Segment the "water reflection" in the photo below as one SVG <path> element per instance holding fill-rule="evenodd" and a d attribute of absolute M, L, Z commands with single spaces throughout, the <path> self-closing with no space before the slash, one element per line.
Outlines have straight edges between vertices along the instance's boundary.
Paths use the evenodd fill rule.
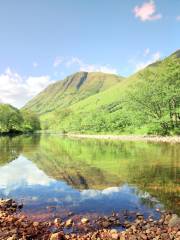
<path fill-rule="evenodd" d="M 4 166 L 0 168 L 0 174 L 1 178 L 0 183 L 0 188 L 2 189 L 2 193 L 4 193 L 4 195 L 8 195 L 13 191 L 20 188 L 24 188 L 29 186 L 38 185 L 49 186 L 52 181 L 53 183 L 53 180 L 48 177 L 45 173 L 37 168 L 36 165 L 29 161 L 24 157 L 20 155 L 17 159 Z"/>
<path fill-rule="evenodd" d="M 30 212 L 39 212 L 44 213 L 48 211 L 49 207 L 55 207 L 56 211 L 62 211 L 65 209 L 78 213 L 87 212 L 93 212 L 108 213 L 113 210 L 118 211 L 126 209 L 142 211 L 147 214 L 154 214 L 154 210 L 157 206 L 162 205 L 177 212 L 179 208 L 179 185 L 178 185 L 180 150 L 178 144 L 157 144 L 118 142 L 87 140 L 76 140 L 45 135 L 40 137 L 40 135 L 33 136 L 21 136 L 13 138 L 4 137 L 0 139 L 0 197 L 12 197 L 18 199 L 23 199 L 26 203 L 25 211 Z"/>
<path fill-rule="evenodd" d="M 100 190 L 89 189 L 80 191 L 72 187 L 65 182 L 61 181 L 57 181 L 51 178 L 50 178 L 37 168 L 35 164 L 21 156 L 20 157 L 7 165 L 0 168 L 0 172 L 2 179 L 0 183 L 1 195 L 3 197 L 12 197 L 16 199 L 22 199 L 26 204 L 25 211 L 35 214 L 35 212 L 42 213 L 47 212 L 47 207 L 53 206 L 62 216 L 62 210 L 72 211 L 76 213 L 95 212 L 105 213 L 113 211 L 117 211 L 126 209 L 131 210 L 140 210 L 146 214 L 154 214 L 153 208 L 157 203 L 155 199 L 153 200 L 149 194 L 137 194 L 134 188 L 124 185 L 117 187 L 111 187 Z M 148 209 L 146 205 L 142 204 L 142 198 L 150 200 L 153 205 Z"/>

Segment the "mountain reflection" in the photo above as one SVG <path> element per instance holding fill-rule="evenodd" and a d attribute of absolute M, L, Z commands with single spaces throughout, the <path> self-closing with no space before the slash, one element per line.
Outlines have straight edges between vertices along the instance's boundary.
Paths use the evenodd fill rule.
<path fill-rule="evenodd" d="M 126 142 L 101 141 L 95 140 L 77 140 L 65 138 L 55 135 L 32 135 L 28 136 L 20 136 L 13 138 L 4 137 L 0 138 L 0 190 L 1 196 L 12 196 L 18 198 L 25 197 L 31 199 L 38 199 L 46 205 L 51 202 L 60 202 L 64 204 L 76 205 L 76 210 L 80 208 L 79 203 L 86 202 L 85 206 L 81 205 L 81 210 L 94 209 L 99 208 L 103 201 L 107 209 L 112 208 L 112 202 L 115 209 L 118 206 L 130 208 L 130 205 L 139 206 L 145 205 L 151 207 L 157 204 L 157 200 L 167 208 L 178 212 L 178 197 L 179 191 L 178 178 L 180 166 L 180 151 L 179 144 L 162 144 Z"/>

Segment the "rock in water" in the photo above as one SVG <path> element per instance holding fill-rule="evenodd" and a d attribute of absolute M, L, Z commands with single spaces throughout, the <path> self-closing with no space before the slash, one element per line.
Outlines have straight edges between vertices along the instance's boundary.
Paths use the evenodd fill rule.
<path fill-rule="evenodd" d="M 89 221 L 90 220 L 86 218 L 82 218 L 81 221 L 82 224 L 87 224 Z"/>
<path fill-rule="evenodd" d="M 72 219 L 68 219 L 65 224 L 65 227 L 69 228 L 70 227 L 71 227 L 73 223 Z"/>

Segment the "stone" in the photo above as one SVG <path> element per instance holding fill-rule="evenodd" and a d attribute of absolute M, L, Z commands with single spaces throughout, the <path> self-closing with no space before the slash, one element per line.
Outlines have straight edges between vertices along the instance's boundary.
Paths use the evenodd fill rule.
<path fill-rule="evenodd" d="M 180 218 L 177 216 L 179 215 L 173 214 L 170 220 L 169 221 L 168 226 L 171 227 L 180 226 Z"/>
<path fill-rule="evenodd" d="M 161 236 L 162 239 L 169 239 L 169 234 L 167 233 L 162 233 Z"/>
<path fill-rule="evenodd" d="M 54 221 L 54 225 L 57 227 L 59 227 L 61 223 L 61 219 L 60 218 L 56 218 Z"/>
<path fill-rule="evenodd" d="M 65 238 L 64 239 L 64 234 L 61 232 L 57 232 L 59 233 L 55 233 L 51 234 L 50 239 L 51 240 L 64 240 Z"/>
<path fill-rule="evenodd" d="M 142 233 L 141 232 L 140 236 L 143 240 L 147 240 L 148 239 L 146 235 Z"/>
<path fill-rule="evenodd" d="M 1 206 L 6 205 L 12 205 L 13 201 L 12 199 L 7 199 L 5 200 L 0 200 L 0 205 L 3 205 Z"/>
<path fill-rule="evenodd" d="M 136 217 L 143 217 L 143 214 L 142 214 L 138 212 L 136 215 Z"/>
<path fill-rule="evenodd" d="M 110 232 L 111 234 L 119 232 L 115 229 L 111 229 Z"/>
<path fill-rule="evenodd" d="M 66 226 L 67 228 L 72 226 L 73 222 L 73 220 L 72 219 L 68 219 L 65 224 L 65 228 Z"/>
<path fill-rule="evenodd" d="M 33 226 L 36 227 L 40 226 L 39 225 L 39 222 L 33 222 Z"/>
<path fill-rule="evenodd" d="M 136 231 L 137 231 L 135 226 L 133 225 L 132 224 L 131 228 L 134 233 L 136 233 Z"/>
<path fill-rule="evenodd" d="M 87 224 L 89 221 L 90 220 L 86 218 L 82 218 L 81 221 L 82 224 Z"/>
<path fill-rule="evenodd" d="M 117 233 L 112 233 L 111 236 L 111 238 L 116 240 L 119 239 L 119 234 Z"/>
<path fill-rule="evenodd" d="M 101 226 L 102 224 L 103 228 L 107 228 L 111 226 L 111 223 L 108 221 L 102 221 Z"/>
<path fill-rule="evenodd" d="M 114 222 L 118 219 L 117 218 L 113 216 L 110 216 L 108 219 L 109 221 Z"/>
<path fill-rule="evenodd" d="M 132 225 L 131 224 L 129 221 L 125 221 L 124 224 L 125 227 L 128 228 Z M 139 220 L 135 220 L 139 223 L 138 221 L 141 221 Z"/>
<path fill-rule="evenodd" d="M 136 236 L 129 236 L 128 240 L 137 240 Z"/>
<path fill-rule="evenodd" d="M 15 240 L 17 238 L 13 236 L 8 238 L 6 239 L 8 240 Z"/>

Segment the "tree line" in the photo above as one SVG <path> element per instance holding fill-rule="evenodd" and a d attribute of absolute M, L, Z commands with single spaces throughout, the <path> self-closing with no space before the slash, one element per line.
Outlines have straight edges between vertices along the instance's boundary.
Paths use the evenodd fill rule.
<path fill-rule="evenodd" d="M 0 134 L 16 133 L 31 132 L 35 131 L 40 129 L 40 122 L 38 116 L 34 113 L 29 111 L 23 110 L 21 111 L 14 107 L 8 104 L 0 104 Z"/>

